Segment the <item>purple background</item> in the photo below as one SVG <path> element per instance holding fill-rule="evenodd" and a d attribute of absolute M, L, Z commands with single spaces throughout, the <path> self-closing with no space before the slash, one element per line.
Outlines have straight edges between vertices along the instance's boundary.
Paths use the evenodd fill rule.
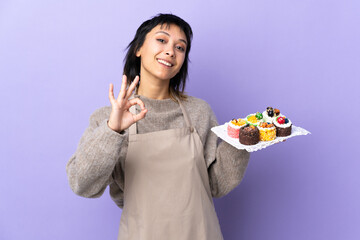
<path fill-rule="evenodd" d="M 189 94 L 202 98 L 209 102 L 217 116 L 220 124 L 234 117 L 242 117 L 252 112 L 264 110 L 268 106 L 277 107 L 297 125 L 311 131 L 312 135 L 293 138 L 284 143 L 253 153 L 243 182 L 226 197 L 214 200 L 225 239 L 266 239 L 270 240 L 293 239 L 360 239 L 360 208 L 359 143 L 357 122 L 359 118 L 360 40 L 360 3 L 356 0 L 303 0 L 193 1 L 189 0 L 173 2 L 161 1 L 39 1 L 1 0 L 0 5 L 0 72 L 1 86 L 0 105 L 1 113 L 0 238 L 5 240 L 20 239 L 116 239 L 121 211 L 111 200 L 107 190 L 100 199 L 87 199 L 76 196 L 68 187 L 65 166 L 87 125 L 90 114 L 97 108 L 108 104 L 108 84 L 113 81 L 117 92 L 120 86 L 124 49 L 133 37 L 137 28 L 143 21 L 160 12 L 171 12 L 180 16 L 190 23 L 194 32 L 193 48 L 191 52 L 190 78 L 187 88 Z"/>

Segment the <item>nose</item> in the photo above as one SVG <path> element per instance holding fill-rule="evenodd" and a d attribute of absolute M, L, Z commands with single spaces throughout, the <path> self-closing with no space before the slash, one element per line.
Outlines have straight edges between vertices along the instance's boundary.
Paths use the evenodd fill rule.
<path fill-rule="evenodd" d="M 167 56 L 174 57 L 174 51 L 170 46 L 167 50 L 166 48 L 166 54 Z"/>

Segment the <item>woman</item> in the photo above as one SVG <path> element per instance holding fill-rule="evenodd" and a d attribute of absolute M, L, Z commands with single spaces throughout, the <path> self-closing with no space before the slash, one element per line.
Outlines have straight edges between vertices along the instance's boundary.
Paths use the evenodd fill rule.
<path fill-rule="evenodd" d="M 224 196 L 237 186 L 243 178 L 249 159 L 249 153 L 243 150 L 238 150 L 223 141 L 217 147 L 217 137 L 210 131 L 211 127 L 218 125 L 216 118 L 210 107 L 204 100 L 184 95 L 184 90 L 188 66 L 188 57 L 191 45 L 192 33 L 191 27 L 182 19 L 172 14 L 160 14 L 140 25 L 133 40 L 129 45 L 125 63 L 121 89 L 117 99 L 113 93 L 113 85 L 110 83 L 109 94 L 111 107 L 104 107 L 95 111 L 90 118 L 90 124 L 81 139 L 76 152 L 67 164 L 67 172 L 70 185 L 75 194 L 86 197 L 100 197 L 109 184 L 111 197 L 118 206 L 123 209 L 120 222 L 119 239 L 160 239 L 172 240 L 177 239 L 216 240 L 223 239 L 213 203 L 212 198 Z"/>

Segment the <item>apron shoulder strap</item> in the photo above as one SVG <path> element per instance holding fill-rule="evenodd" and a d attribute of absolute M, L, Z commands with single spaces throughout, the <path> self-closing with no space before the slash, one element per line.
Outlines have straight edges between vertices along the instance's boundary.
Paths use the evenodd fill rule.
<path fill-rule="evenodd" d="M 183 113 L 186 124 L 187 127 L 192 128 L 194 127 L 192 126 L 190 118 L 186 110 L 181 101 L 181 100 L 176 97 L 176 99 L 178 102 L 182 111 L 182 113 Z"/>
<path fill-rule="evenodd" d="M 137 124 L 136 122 L 130 126 L 129 129 L 129 134 L 132 135 L 137 134 Z M 132 105 L 134 106 L 131 106 L 129 110 L 132 114 L 136 115 L 136 105 Z M 133 98 L 134 98 L 134 93 L 129 99 L 129 100 Z"/>

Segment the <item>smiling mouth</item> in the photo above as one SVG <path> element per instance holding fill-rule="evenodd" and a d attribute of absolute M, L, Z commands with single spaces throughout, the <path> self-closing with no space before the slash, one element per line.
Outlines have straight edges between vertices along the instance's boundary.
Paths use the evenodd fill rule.
<path fill-rule="evenodd" d="M 161 59 L 157 59 L 158 62 L 168 67 L 172 67 L 174 65 L 166 61 Z"/>

